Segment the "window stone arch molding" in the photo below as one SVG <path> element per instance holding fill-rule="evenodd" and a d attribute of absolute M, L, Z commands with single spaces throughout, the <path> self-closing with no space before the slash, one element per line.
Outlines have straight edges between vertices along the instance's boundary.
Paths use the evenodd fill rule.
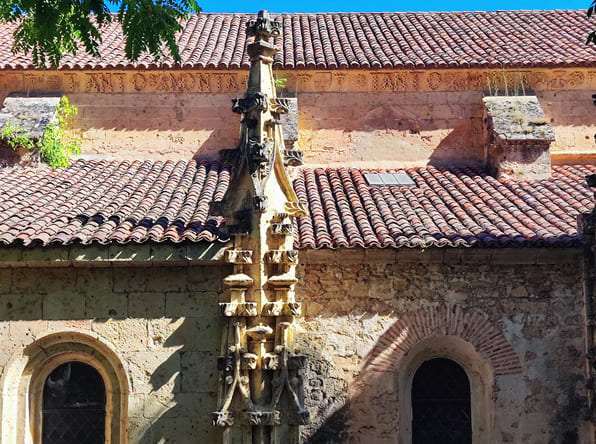
<path fill-rule="evenodd" d="M 466 309 L 456 304 L 436 304 L 406 313 L 394 322 L 383 334 L 367 357 L 364 370 L 371 372 L 395 372 L 398 386 L 399 428 L 400 444 L 411 444 L 411 391 L 413 376 L 422 363 L 433 358 L 444 358 L 451 359 L 463 367 L 470 381 L 472 408 L 472 430 L 474 443 L 493 443 L 493 392 L 495 384 L 495 377 L 503 375 L 522 375 L 522 368 L 518 354 L 504 335 L 502 329 L 495 325 L 485 313 L 476 309 Z"/>
<path fill-rule="evenodd" d="M 129 384 L 124 366 L 114 350 L 105 340 L 91 332 L 74 330 L 49 333 L 37 339 L 15 354 L 10 361 L 0 382 L 2 390 L 2 405 L 1 410 L 2 424 L 1 431 L 2 442 L 10 443 L 37 444 L 41 443 L 41 427 L 43 386 L 46 379 L 55 368 L 64 363 L 71 361 L 78 361 L 93 366 L 103 378 L 106 390 L 106 444 L 127 444 L 127 419 Z"/>
<path fill-rule="evenodd" d="M 413 379 L 416 372 L 424 362 L 434 358 L 444 358 L 451 359 L 462 367 L 468 377 L 470 384 L 472 426 L 472 438 L 474 443 L 494 443 L 493 435 L 494 425 L 493 393 L 494 387 L 494 375 L 490 363 L 477 351 L 473 345 L 459 337 L 443 335 L 435 335 L 422 340 L 413 346 L 403 357 L 399 363 L 397 372 L 399 400 L 399 423 L 400 437 L 399 442 L 403 444 L 412 444 L 412 401 L 411 396 Z"/>

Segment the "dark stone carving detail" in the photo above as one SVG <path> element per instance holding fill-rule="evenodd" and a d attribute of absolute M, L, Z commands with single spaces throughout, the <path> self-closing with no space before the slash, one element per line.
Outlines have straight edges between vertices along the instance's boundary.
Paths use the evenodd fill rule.
<path fill-rule="evenodd" d="M 228 375 L 226 374 L 233 372 L 235 363 L 234 358 L 232 355 L 226 355 L 218 357 L 217 362 L 217 367 L 219 371 L 223 371 L 226 376 Z"/>
<path fill-rule="evenodd" d="M 280 424 L 280 412 L 276 410 L 270 411 L 255 410 L 257 411 L 246 412 L 244 413 L 245 417 L 245 422 L 253 426 L 272 426 Z"/>
<path fill-rule="evenodd" d="M 254 36 L 258 40 L 263 39 L 268 40 L 269 38 L 279 36 L 281 29 L 281 23 L 277 22 L 271 21 L 268 11 L 259 11 L 257 19 L 249 21 L 247 24 L 246 32 L 248 36 Z"/>
<path fill-rule="evenodd" d="M 214 426 L 221 427 L 229 427 L 234 425 L 234 419 L 232 413 L 229 411 L 218 411 L 212 413 L 212 422 Z"/>
<path fill-rule="evenodd" d="M 248 93 L 242 98 L 238 98 L 232 99 L 233 104 L 232 111 L 239 114 L 247 113 L 253 111 L 257 111 L 259 112 L 266 111 L 268 106 L 268 101 L 267 97 L 264 93 L 258 92 L 253 93 Z"/>
<path fill-rule="evenodd" d="M 223 165 L 230 166 L 235 166 L 239 163 L 240 157 L 240 151 L 236 148 L 232 149 L 228 149 L 220 150 L 219 155 L 220 161 Z"/>
<path fill-rule="evenodd" d="M 265 211 L 267 204 L 267 197 L 265 196 L 255 196 L 253 199 L 253 203 L 255 211 Z"/>
<path fill-rule="evenodd" d="M 294 167 L 296 166 L 300 166 L 304 164 L 303 158 L 303 154 L 301 151 L 293 150 L 284 150 L 284 163 L 286 166 L 290 166 Z"/>
<path fill-rule="evenodd" d="M 259 144 L 257 141 L 249 139 L 247 146 L 249 166 L 249 174 L 259 181 L 267 177 L 271 169 L 273 146 L 271 142 L 267 141 L 263 144 Z"/>

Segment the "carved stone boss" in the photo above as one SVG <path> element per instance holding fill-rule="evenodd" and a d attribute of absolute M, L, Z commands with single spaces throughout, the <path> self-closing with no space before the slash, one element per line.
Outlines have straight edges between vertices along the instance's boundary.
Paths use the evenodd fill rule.
<path fill-rule="evenodd" d="M 221 313 L 227 320 L 227 330 L 222 347 L 224 354 L 218 359 L 218 367 L 221 372 L 218 410 L 213 413 L 213 424 L 224 429 L 223 440 L 227 443 L 279 443 L 298 442 L 298 425 L 308 423 L 309 415 L 304 406 L 303 379 L 306 357 L 294 351 L 295 319 L 301 312 L 301 304 L 295 301 L 294 286 L 296 282 L 295 271 L 299 253 L 293 249 L 293 219 L 307 214 L 294 192 L 285 167 L 300 164 L 300 153 L 285 151 L 279 116 L 289 110 L 285 99 L 276 97 L 272 68 L 273 57 L 277 50 L 270 40 L 280 33 L 280 24 L 270 20 L 267 11 L 260 11 L 257 19 L 247 23 L 247 34 L 255 39 L 247 48 L 251 63 L 247 91 L 242 98 L 233 100 L 233 111 L 241 115 L 240 139 L 236 149 L 222 152 L 222 161 L 232 165 L 233 178 L 223 201 L 212 204 L 212 211 L 225 216 L 228 230 L 234 234 L 234 247 L 226 253 L 226 259 L 233 267 L 233 273 L 223 278 L 227 292 L 220 306 Z"/>

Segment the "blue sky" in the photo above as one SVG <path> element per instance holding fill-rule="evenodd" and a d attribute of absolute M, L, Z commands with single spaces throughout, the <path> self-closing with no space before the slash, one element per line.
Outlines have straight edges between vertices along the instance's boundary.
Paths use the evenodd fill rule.
<path fill-rule="evenodd" d="M 337 0 L 324 2 L 313 0 L 294 1 L 254 0 L 229 0 L 223 1 L 219 0 L 198 0 L 204 12 L 255 12 L 259 9 L 267 9 L 273 12 L 324 12 L 379 11 L 439 11 L 462 10 L 496 10 L 519 9 L 585 9 L 589 6 L 590 0 L 506 0 L 502 2 L 490 2 L 486 3 L 468 0 L 457 0 L 453 2 L 443 2 L 436 0 L 428 0 L 424 2 L 400 2 L 385 0 L 369 0 L 356 2 L 352 0 L 339 1 Z"/>

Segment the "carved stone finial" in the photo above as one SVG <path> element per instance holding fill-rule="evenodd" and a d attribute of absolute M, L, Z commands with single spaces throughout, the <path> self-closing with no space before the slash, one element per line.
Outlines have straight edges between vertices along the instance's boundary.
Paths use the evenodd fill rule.
<path fill-rule="evenodd" d="M 269 12 L 265 10 L 258 11 L 258 16 L 256 20 L 252 20 L 248 22 L 246 31 L 248 36 L 254 36 L 256 40 L 263 40 L 268 41 L 272 37 L 280 36 L 281 23 L 270 20 Z"/>

